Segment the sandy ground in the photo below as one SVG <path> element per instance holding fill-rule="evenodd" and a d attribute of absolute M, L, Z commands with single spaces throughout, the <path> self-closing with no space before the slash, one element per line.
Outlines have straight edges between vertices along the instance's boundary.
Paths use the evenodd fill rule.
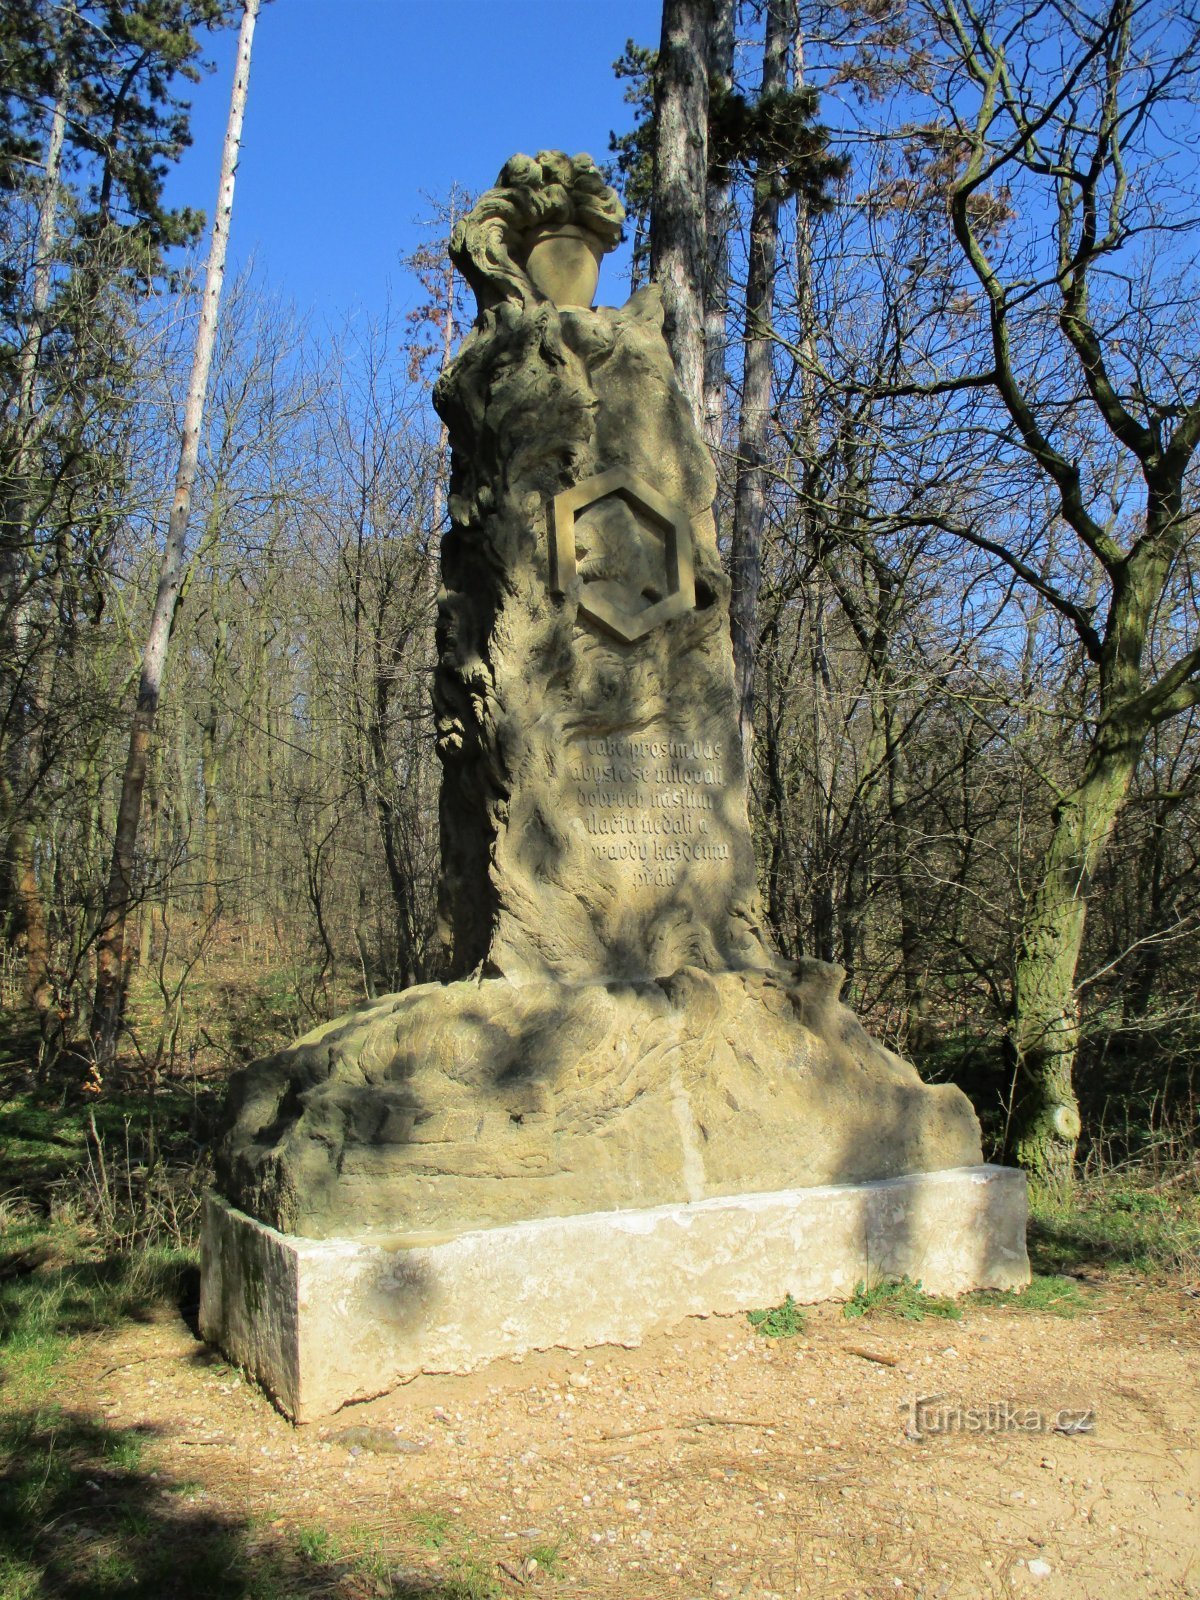
<path fill-rule="evenodd" d="M 1200 1596 L 1200 1299 L 1177 1290 L 1111 1283 L 1091 1290 L 1085 1310 L 1070 1320 L 1006 1309 L 970 1310 L 962 1322 L 847 1321 L 836 1306 L 811 1311 L 805 1335 L 777 1342 L 753 1334 L 742 1316 L 691 1320 L 633 1350 L 558 1351 L 499 1361 L 470 1376 L 430 1376 L 311 1427 L 296 1430 L 172 1315 L 94 1343 L 74 1369 L 72 1401 L 99 1418 L 154 1434 L 153 1463 L 163 1481 L 187 1480 L 186 1504 L 253 1525 L 252 1539 L 291 1541 L 303 1526 L 326 1528 L 351 1549 L 382 1539 L 391 1578 L 326 1567 L 332 1593 L 390 1595 L 394 1584 L 433 1589 L 467 1570 L 512 1594 L 730 1600 L 782 1596 L 1069 1597 Z M 530 1551 L 558 1544 L 558 1562 L 529 1567 Z"/>

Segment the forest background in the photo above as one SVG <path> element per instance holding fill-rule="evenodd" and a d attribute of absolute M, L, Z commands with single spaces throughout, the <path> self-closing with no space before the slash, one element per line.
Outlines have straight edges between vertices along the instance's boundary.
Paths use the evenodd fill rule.
<path fill-rule="evenodd" d="M 851 1002 L 878 1036 L 972 1094 L 993 1154 L 1008 1152 L 1049 1185 L 1120 1162 L 1194 1162 L 1200 1009 L 1197 537 L 1197 14 L 1190 5 L 870 0 L 870 4 L 667 0 L 662 35 L 631 42 L 617 67 L 629 108 L 609 156 L 628 207 L 632 281 L 661 280 L 680 373 L 715 453 L 764 904 L 780 951 L 840 962 Z M 121 973 L 124 1003 L 116 1059 L 97 1050 L 92 1001 L 131 715 L 158 579 L 199 297 L 199 212 L 174 208 L 191 73 L 242 8 L 219 0 L 23 1 L 5 8 L 0 144 L 2 476 L 0 720 L 0 984 L 13 1082 L 64 1103 L 122 1108 L 127 1229 L 179 1217 L 158 1154 L 163 1131 L 129 1116 L 184 1085 L 194 1106 L 235 1067 L 362 998 L 437 977 L 437 768 L 429 684 L 448 461 L 430 390 L 472 316 L 444 253 L 449 228 L 504 157 L 410 206 L 425 216 L 394 303 L 319 329 L 279 298 L 251 265 L 229 283 L 222 308 L 181 587 L 150 751 Z M 193 1114 L 184 1140 L 202 1170 L 208 1127 Z M 275 7 L 265 8 L 257 52 L 269 56 Z M 89 1171 L 105 1148 L 89 1109 Z M 573 52 L 575 74 L 611 72 Z"/>

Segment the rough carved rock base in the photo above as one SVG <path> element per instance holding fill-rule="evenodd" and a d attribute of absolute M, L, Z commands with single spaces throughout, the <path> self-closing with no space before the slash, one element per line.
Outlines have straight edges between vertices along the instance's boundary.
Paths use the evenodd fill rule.
<path fill-rule="evenodd" d="M 495 980 L 423 986 L 361 1008 L 234 1076 L 217 1163 L 219 1188 L 237 1207 L 286 1232 L 315 1237 L 374 1232 L 409 1235 L 806 1186 L 882 1178 L 981 1162 L 979 1127 L 966 1097 L 952 1085 L 925 1085 L 913 1067 L 872 1040 L 838 998 L 842 969 L 807 960 L 791 971 L 712 974 L 689 967 L 658 981 L 576 984 Z"/>

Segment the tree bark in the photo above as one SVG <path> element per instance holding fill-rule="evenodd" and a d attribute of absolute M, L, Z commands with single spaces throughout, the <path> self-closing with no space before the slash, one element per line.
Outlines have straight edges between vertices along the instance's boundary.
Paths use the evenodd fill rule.
<path fill-rule="evenodd" d="M 155 723 L 170 635 L 181 592 L 187 527 L 198 459 L 200 434 L 216 332 L 248 85 L 252 42 L 260 0 L 243 0 L 243 12 L 203 299 L 184 418 L 179 464 L 154 608 L 146 643 L 119 803 L 112 856 L 97 947 L 97 979 L 91 1029 L 97 1063 L 102 1066 L 113 1060 L 124 1011 L 127 987 L 126 927 L 135 892 L 135 859 L 148 756 Z"/>
<path fill-rule="evenodd" d="M 49 415 L 39 404 L 38 368 L 45 332 L 60 192 L 61 163 L 69 100 L 67 53 L 64 42 L 55 74 L 54 103 L 48 132 L 35 239 L 30 314 L 18 357 L 16 431 L 11 483 L 6 493 L 4 538 L 0 543 L 0 608 L 2 612 L 7 708 L 3 795 L 11 886 L 25 945 L 26 971 L 24 989 L 26 1000 L 44 1019 L 52 1001 L 49 936 L 21 775 L 38 769 L 39 758 L 28 750 L 30 684 L 34 681 L 27 586 L 28 549 L 31 542 L 32 475 L 38 442 L 48 427 Z M 68 5 L 64 25 L 64 41 L 74 9 Z"/>
<path fill-rule="evenodd" d="M 219 735 L 222 705 L 229 699 L 227 625 L 221 613 L 220 583 L 217 571 L 219 556 L 219 543 L 213 550 L 214 568 L 210 592 L 210 607 L 214 625 L 207 707 L 201 727 L 201 785 L 203 797 L 203 846 L 204 878 L 202 894 L 202 915 L 207 926 L 216 918 L 220 901 L 219 883 L 220 865 L 221 790 L 223 780 L 224 752 Z"/>
<path fill-rule="evenodd" d="M 27 1003 L 45 1023 L 54 997 L 51 975 L 51 948 L 41 889 L 37 875 L 34 843 L 19 804 L 15 801 L 9 783 L 3 783 L 4 798 L 12 819 L 8 827 L 6 873 L 10 880 L 25 957 L 24 995 Z"/>
<path fill-rule="evenodd" d="M 34 451 L 50 420 L 38 401 L 38 369 L 49 304 L 52 258 L 57 225 L 62 154 L 68 109 L 69 86 L 65 45 L 56 71 L 54 104 L 48 133 L 35 238 L 30 316 L 18 357 L 16 437 L 12 471 L 12 484 L 5 509 L 8 537 L 4 540 L 1 601 L 7 628 L 18 633 L 24 605 L 24 575 Z"/>
<path fill-rule="evenodd" d="M 1076 976 L 1085 931 L 1090 885 L 1132 782 L 1142 740 L 1111 745 L 1099 738 L 1089 758 L 1080 785 L 1056 805 L 1051 839 L 1042 862 L 1038 885 L 1025 918 L 1018 955 L 1012 1037 L 1017 1059 L 1017 1080 L 1008 1145 L 1011 1154 L 1041 1187 L 1060 1193 L 1070 1191 L 1081 1120 L 1073 1079 L 1080 1034 L 1080 1007 Z"/>
<path fill-rule="evenodd" d="M 731 173 L 727 170 L 710 177 L 706 197 L 707 260 L 704 287 L 704 438 L 715 459 L 724 447 L 727 321 L 730 266 L 729 238 L 734 222 Z M 709 63 L 710 93 L 727 94 L 733 86 L 735 0 L 713 0 Z"/>
<path fill-rule="evenodd" d="M 743 383 L 730 562 L 731 591 L 730 618 L 739 724 L 747 770 L 751 770 L 757 618 L 768 488 L 767 462 L 772 398 L 772 331 L 780 198 L 778 169 L 763 161 L 755 172 L 751 223 L 743 353 Z M 763 98 L 788 88 L 796 26 L 795 0 L 768 0 L 761 91 Z"/>
<path fill-rule="evenodd" d="M 664 328 L 678 377 L 698 428 L 703 426 L 705 371 L 704 286 L 707 262 L 705 203 L 708 159 L 708 42 L 712 0 L 664 0 L 662 29 L 654 96 L 655 125 L 650 253 L 651 280 L 660 286 L 664 307 Z"/>

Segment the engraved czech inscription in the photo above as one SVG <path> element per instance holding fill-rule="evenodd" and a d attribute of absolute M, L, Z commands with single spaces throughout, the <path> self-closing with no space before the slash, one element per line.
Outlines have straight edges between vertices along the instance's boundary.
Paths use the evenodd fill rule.
<path fill-rule="evenodd" d="M 673 887 L 683 865 L 728 861 L 730 844 L 713 836 L 712 817 L 725 783 L 722 747 L 720 741 L 609 735 L 582 739 L 572 751 L 568 772 L 594 860 L 629 864 L 635 885 Z"/>

